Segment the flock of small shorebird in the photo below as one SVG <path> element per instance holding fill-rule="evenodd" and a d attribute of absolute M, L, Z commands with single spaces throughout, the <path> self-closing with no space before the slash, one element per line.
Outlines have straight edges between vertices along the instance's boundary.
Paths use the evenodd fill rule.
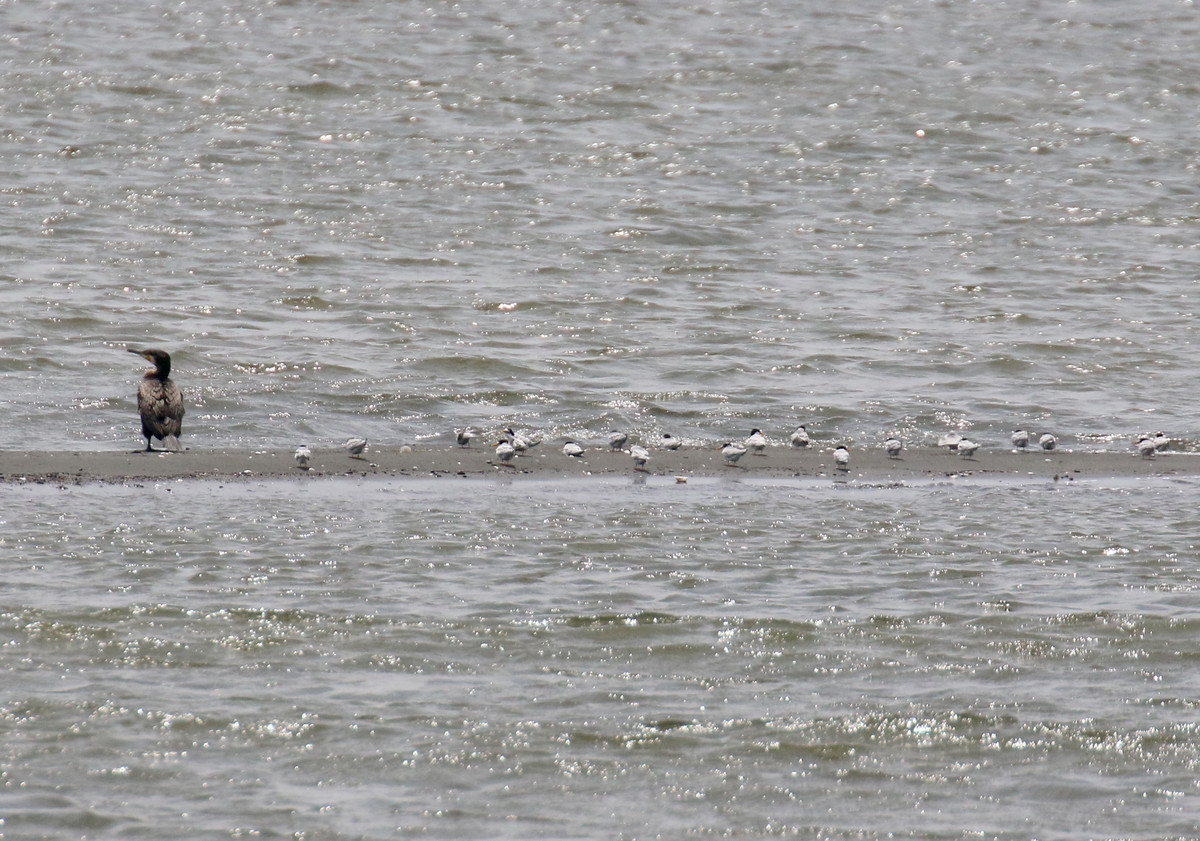
<path fill-rule="evenodd" d="M 506 427 L 495 444 L 493 465 L 515 468 L 515 460 L 543 442 L 535 434 L 519 434 Z M 769 443 L 761 429 L 755 427 L 741 443 L 727 442 L 719 446 L 726 465 L 737 467 L 740 459 L 748 453 L 757 456 L 765 456 Z M 607 435 L 607 449 L 612 452 L 626 452 L 631 457 L 635 471 L 645 471 L 652 457 L 649 448 L 639 444 L 631 444 L 627 433 L 615 430 Z M 950 432 L 938 439 L 938 446 L 971 460 L 981 445 L 955 432 Z M 1033 442 L 1044 452 L 1057 449 L 1057 438 L 1051 433 L 1042 433 L 1035 442 L 1026 430 L 1018 429 L 1011 434 L 1011 444 L 1018 450 L 1028 450 Z M 1162 432 L 1138 438 L 1135 446 L 1143 458 L 1153 458 L 1155 454 L 1168 449 L 1172 440 Z M 813 442 L 805 426 L 800 424 L 790 435 L 791 448 L 802 450 L 812 446 Z M 365 438 L 351 438 L 342 445 L 353 458 L 362 458 L 368 443 Z M 849 470 L 850 450 L 844 444 L 833 449 L 834 464 L 840 470 Z M 562 455 L 571 458 L 583 458 L 586 449 L 574 439 L 567 439 L 562 447 Z M 904 449 L 903 443 L 896 437 L 889 437 L 881 446 L 890 458 L 899 459 Z M 457 429 L 454 434 L 459 447 L 470 447 L 477 433 L 470 429 Z M 308 469 L 312 453 L 308 445 L 303 445 L 293 454 L 300 469 Z M 672 452 L 681 448 L 682 440 L 665 432 L 658 446 Z"/>
<path fill-rule="evenodd" d="M 156 366 L 144 373 L 138 389 L 138 405 L 147 452 L 153 452 L 151 441 L 157 438 L 169 449 L 182 449 L 179 443 L 184 409 L 181 393 L 170 377 L 171 363 L 169 354 L 162 350 L 129 348 L 129 351 L 145 358 Z M 516 458 L 542 442 L 535 435 L 520 435 L 506 427 L 495 445 L 493 464 L 512 468 Z M 725 463 L 734 467 L 748 453 L 763 457 L 769 444 L 761 429 L 755 427 L 741 443 L 727 442 L 720 447 Z M 644 445 L 630 443 L 628 433 L 613 430 L 608 436 L 608 450 L 615 452 L 626 452 L 632 457 L 634 470 L 645 471 L 652 454 Z M 952 431 L 939 439 L 938 445 L 967 459 L 972 459 L 980 444 Z M 1170 447 L 1171 439 L 1161 432 L 1141 437 L 1134 444 L 1143 458 L 1151 458 Z M 792 448 L 805 449 L 813 444 L 805 425 L 800 425 L 791 433 L 790 442 Z M 352 458 L 362 458 L 369 444 L 365 438 L 351 438 L 342 445 Z M 850 448 L 840 444 L 833 452 L 835 466 L 840 470 L 849 470 Z M 295 464 L 302 469 L 309 469 L 313 450 L 307 445 L 302 445 L 294 453 Z M 889 437 L 882 445 L 889 458 L 900 458 L 904 445 L 897 437 Z M 1011 443 L 1017 450 L 1030 448 L 1031 435 L 1020 428 L 1011 434 Z M 575 440 L 567 440 L 562 447 L 563 456 L 582 459 L 586 451 Z M 1044 432 L 1035 443 L 1044 451 L 1052 451 L 1058 446 L 1054 434 Z M 460 447 L 469 447 L 476 433 L 469 429 L 455 430 L 456 441 Z M 682 441 L 666 432 L 659 443 L 660 448 L 673 451 L 681 447 Z"/>

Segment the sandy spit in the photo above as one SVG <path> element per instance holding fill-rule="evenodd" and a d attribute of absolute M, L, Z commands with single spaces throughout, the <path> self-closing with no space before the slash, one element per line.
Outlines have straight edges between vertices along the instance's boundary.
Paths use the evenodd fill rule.
<path fill-rule="evenodd" d="M 362 458 L 353 458 L 340 448 L 313 448 L 308 470 L 297 467 L 291 450 L 189 449 L 179 453 L 152 453 L 121 451 L 49 452 L 0 451 L 0 482 L 30 482 L 66 484 L 181 479 L 317 479 L 323 477 L 450 477 L 525 476 L 542 477 L 637 474 L 629 452 L 589 448 L 581 459 L 564 456 L 559 447 L 546 443 L 515 459 L 511 466 L 496 464 L 491 447 L 371 447 Z M 963 476 L 1059 479 L 1188 475 L 1200 473 L 1200 459 L 1194 455 L 1166 453 L 1147 460 L 1134 453 L 982 450 L 970 459 L 938 449 L 908 450 L 897 460 L 878 450 L 852 451 L 848 470 L 838 470 L 830 449 L 769 449 L 764 457 L 746 454 L 735 467 L 726 464 L 717 447 L 651 450 L 646 475 L 689 477 L 840 477 L 869 482 L 895 482 Z"/>

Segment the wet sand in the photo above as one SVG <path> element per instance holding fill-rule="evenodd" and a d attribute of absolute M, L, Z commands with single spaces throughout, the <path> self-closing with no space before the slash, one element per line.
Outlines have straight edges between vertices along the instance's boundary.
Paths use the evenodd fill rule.
<path fill-rule="evenodd" d="M 505 466 L 495 463 L 491 447 L 371 447 L 363 458 L 353 458 L 340 448 L 313 448 L 309 470 L 297 467 L 291 450 L 190 449 L 179 453 L 152 453 L 121 451 L 53 452 L 0 452 L 0 482 L 28 482 L 70 484 L 89 482 L 121 483 L 181 479 L 235 480 L 268 478 L 306 480 L 324 477 L 452 477 L 525 476 L 544 477 L 637 474 L 628 452 L 588 449 L 583 458 L 564 457 L 559 446 L 547 442 Z M 878 450 L 853 451 L 848 471 L 836 469 L 831 449 L 770 449 L 765 456 L 744 455 L 736 467 L 727 465 L 717 448 L 691 448 L 674 451 L 652 450 L 645 474 L 672 477 L 841 477 L 868 482 L 901 482 L 963 476 L 1045 479 L 1128 478 L 1200 474 L 1200 457 L 1191 453 L 1164 453 L 1148 460 L 1135 453 L 1098 452 L 982 450 L 969 460 L 941 449 L 908 450 L 897 460 Z"/>

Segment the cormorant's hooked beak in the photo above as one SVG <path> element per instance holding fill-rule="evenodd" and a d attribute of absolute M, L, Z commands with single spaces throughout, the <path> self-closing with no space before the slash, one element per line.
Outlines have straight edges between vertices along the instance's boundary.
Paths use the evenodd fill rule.
<path fill-rule="evenodd" d="M 150 356 L 148 350 L 132 348 L 127 348 L 128 352 L 141 356 L 149 361 L 153 361 Z"/>

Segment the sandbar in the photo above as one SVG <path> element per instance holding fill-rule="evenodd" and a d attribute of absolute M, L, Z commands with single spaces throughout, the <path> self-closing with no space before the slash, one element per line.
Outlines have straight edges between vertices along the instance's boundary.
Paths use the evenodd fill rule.
<path fill-rule="evenodd" d="M 881 450 L 852 451 L 848 470 L 837 469 L 830 448 L 770 448 L 763 457 L 747 453 L 736 466 L 728 466 L 717 447 L 685 447 L 674 451 L 653 449 L 645 471 L 637 471 L 628 452 L 596 448 L 586 450 L 582 459 L 563 455 L 559 446 L 546 442 L 505 465 L 497 464 L 491 447 L 417 446 L 371 446 L 362 458 L 353 458 L 340 447 L 313 447 L 308 470 L 296 466 L 292 449 L 208 449 L 198 447 L 172 453 L 116 451 L 0 451 L 0 481 L 69 484 L 92 482 L 123 483 L 166 480 L 203 479 L 235 480 L 268 479 L 314 480 L 324 477 L 442 477 L 536 476 L 541 478 L 628 475 L 680 477 L 840 477 L 868 482 L 905 482 L 960 476 L 1054 479 L 1161 477 L 1200 474 L 1200 460 L 1195 453 L 1163 453 L 1149 459 L 1132 452 L 981 450 L 971 459 L 937 448 L 911 448 L 894 460 Z"/>

